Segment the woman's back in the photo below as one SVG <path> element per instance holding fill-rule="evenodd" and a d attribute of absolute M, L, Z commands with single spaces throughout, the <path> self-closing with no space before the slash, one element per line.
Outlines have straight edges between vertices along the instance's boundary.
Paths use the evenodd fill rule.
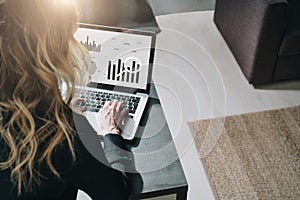
<path fill-rule="evenodd" d="M 125 148 L 124 141 L 120 134 L 119 123 L 123 119 L 125 112 L 120 103 L 107 102 L 99 113 L 101 129 L 105 133 L 103 150 L 97 135 L 83 116 L 72 112 L 72 99 L 74 95 L 75 84 L 88 84 L 90 59 L 88 52 L 82 45 L 75 40 L 73 35 L 77 28 L 78 18 L 76 6 L 73 0 L 0 0 L 0 150 L 0 199 L 10 200 L 17 199 L 25 200 L 62 199 L 75 199 L 77 188 L 87 192 L 93 199 L 124 199 L 128 198 L 127 178 L 124 172 L 124 162 L 130 162 L 130 158 L 116 149 Z M 91 155 L 79 138 L 81 133 L 98 145 L 98 153 L 96 157 L 101 156 L 100 160 Z M 60 86 L 63 82 L 67 85 L 66 97 L 63 98 L 60 92 Z M 119 171 L 111 167 L 118 166 Z M 81 126 L 75 126 L 75 122 Z"/>
<path fill-rule="evenodd" d="M 17 188 L 13 184 L 10 179 L 11 170 L 8 169 L 0 171 L 0 195 L 1 199 L 14 200 L 14 199 L 29 200 L 37 199 L 38 200 L 72 200 L 76 199 L 78 189 L 84 190 L 87 193 L 94 199 L 128 199 L 128 193 L 127 178 L 125 174 L 112 168 L 108 162 L 106 156 L 108 156 L 108 160 L 110 160 L 109 155 L 105 155 L 105 149 L 103 150 L 98 137 L 84 117 L 73 112 L 75 123 L 81 125 L 77 128 L 84 131 L 84 133 L 75 133 L 74 144 L 76 155 L 76 161 L 72 161 L 72 156 L 66 142 L 63 143 L 58 147 L 53 155 L 53 163 L 60 174 L 60 178 L 56 177 L 47 166 L 44 162 L 39 168 L 42 176 L 40 184 L 34 185 L 33 187 L 33 191 L 18 196 Z M 123 139 L 120 136 L 113 134 L 106 135 L 104 141 L 107 149 L 114 149 L 125 148 L 125 145 L 119 145 L 124 143 Z M 95 141 L 95 144 L 98 144 L 98 159 L 91 155 L 81 140 L 79 134 L 85 135 L 87 141 Z M 1 147 L 0 161 L 6 160 L 8 156 L 9 151 L 8 147 L 2 138 L 0 138 L 0 149 Z M 122 155 L 112 154 L 115 160 L 118 159 L 123 161 L 126 160 L 130 161 L 129 157 Z"/>

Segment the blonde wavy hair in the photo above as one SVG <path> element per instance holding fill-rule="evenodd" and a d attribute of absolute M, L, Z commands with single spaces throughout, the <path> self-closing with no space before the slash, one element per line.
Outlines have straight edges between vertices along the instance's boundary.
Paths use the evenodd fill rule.
<path fill-rule="evenodd" d="M 52 162 L 51 156 L 57 146 L 66 140 L 74 160 L 75 154 L 72 141 L 73 131 L 69 116 L 65 111 L 69 108 L 74 91 L 74 84 L 79 80 L 84 85 L 87 81 L 89 76 L 81 76 L 89 70 L 89 65 L 83 65 L 88 52 L 72 37 L 77 28 L 78 13 L 75 3 L 71 0 L 0 0 L 0 135 L 9 147 L 9 156 L 4 162 L 0 163 L 0 170 L 11 169 L 11 180 L 17 187 L 19 195 L 24 191 L 29 191 L 35 183 L 39 183 L 41 175 L 37 169 L 38 165 L 45 162 L 52 172 L 59 178 L 59 174 Z M 66 99 L 62 98 L 60 87 L 62 82 L 67 83 Z M 43 122 L 41 127 L 38 127 L 35 121 L 36 117 Z"/>

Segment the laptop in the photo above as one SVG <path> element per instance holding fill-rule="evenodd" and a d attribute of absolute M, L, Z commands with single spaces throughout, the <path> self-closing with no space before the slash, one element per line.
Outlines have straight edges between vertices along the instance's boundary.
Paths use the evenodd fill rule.
<path fill-rule="evenodd" d="M 85 102 L 79 102 L 78 106 L 85 106 L 86 110 L 84 114 L 91 125 L 99 135 L 100 129 L 98 117 L 98 112 L 103 106 L 106 101 L 112 101 L 117 100 L 123 102 L 123 106 L 127 107 L 130 116 L 126 121 L 122 130 L 121 136 L 126 139 L 130 140 L 134 138 L 148 100 L 149 96 L 152 73 L 156 37 L 155 33 L 146 31 L 87 24 L 80 24 L 78 29 L 75 34 L 75 39 L 87 48 L 91 56 L 91 67 L 90 84 L 86 87 L 76 87 L 76 98 L 84 98 Z"/>

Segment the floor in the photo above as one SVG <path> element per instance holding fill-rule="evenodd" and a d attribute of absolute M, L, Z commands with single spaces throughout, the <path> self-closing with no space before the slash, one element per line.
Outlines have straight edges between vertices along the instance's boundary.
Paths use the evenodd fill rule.
<path fill-rule="evenodd" d="M 199 155 L 196 149 L 193 136 L 188 126 L 188 122 L 221 117 L 281 108 L 300 105 L 300 90 L 286 89 L 282 90 L 274 89 L 255 89 L 246 79 L 219 31 L 213 21 L 213 11 L 196 12 L 180 13 L 158 16 L 157 19 L 159 25 L 162 30 L 158 35 L 157 39 L 155 63 L 153 77 L 164 112 L 168 123 L 189 185 L 188 200 L 215 200 L 213 188 L 211 187 L 202 164 L 201 159 L 207 155 L 214 146 L 203 145 Z M 214 129 L 211 125 L 214 134 L 221 133 L 221 127 Z"/>

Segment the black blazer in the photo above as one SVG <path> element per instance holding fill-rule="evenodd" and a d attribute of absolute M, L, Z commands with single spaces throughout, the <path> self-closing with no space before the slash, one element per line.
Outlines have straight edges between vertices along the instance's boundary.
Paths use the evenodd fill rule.
<path fill-rule="evenodd" d="M 77 189 L 84 190 L 93 200 L 119 200 L 128 199 L 129 194 L 128 179 L 124 171 L 126 167 L 131 161 L 130 156 L 126 155 L 126 147 L 124 139 L 120 135 L 110 134 L 106 135 L 103 139 L 104 145 L 103 149 L 98 136 L 89 124 L 85 117 L 74 113 L 72 114 L 76 131 L 74 139 L 74 145 L 76 153 L 76 161 L 73 162 L 66 142 L 62 143 L 53 154 L 53 164 L 61 175 L 60 179 L 53 175 L 45 164 L 41 165 L 40 172 L 45 177 L 41 179 L 41 184 L 35 185 L 32 192 L 23 194 L 18 198 L 17 191 L 10 180 L 11 169 L 0 171 L 0 199 L 7 200 L 75 200 L 77 195 Z M 8 156 L 9 148 L 0 136 L 0 162 L 6 160 Z"/>

